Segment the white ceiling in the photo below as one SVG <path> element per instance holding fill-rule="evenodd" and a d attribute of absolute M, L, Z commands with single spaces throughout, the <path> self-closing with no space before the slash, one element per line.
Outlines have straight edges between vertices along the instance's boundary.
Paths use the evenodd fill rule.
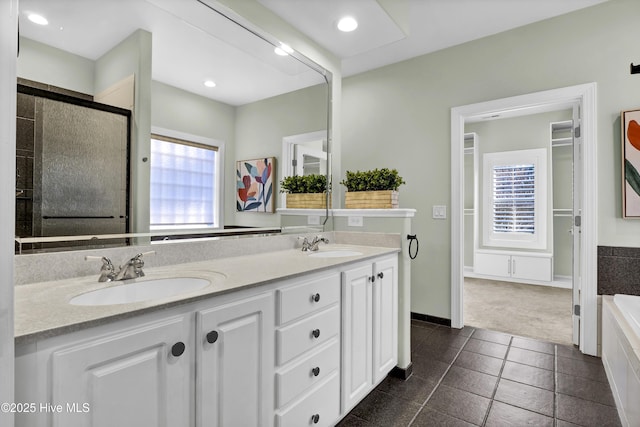
<path fill-rule="evenodd" d="M 233 105 L 240 105 L 323 82 L 322 76 L 289 57 L 274 56 L 273 47 L 242 29 L 195 0 L 20 0 L 20 35 L 95 60 L 140 27 L 153 33 L 152 70 L 153 79 Z M 476 39 L 606 1 L 602 0 L 256 0 L 317 42 L 342 60 L 343 75 L 348 76 Z M 359 20 L 359 28 L 351 33 L 340 33 L 335 27 L 336 20 L 344 14 L 352 15 Z M 32 11 L 45 15 L 51 24 L 46 27 L 37 26 L 26 19 L 26 14 Z M 212 78 L 218 85 L 212 89 L 204 88 L 202 82 Z"/>
<path fill-rule="evenodd" d="M 453 46 L 607 1 L 603 0 L 303 0 L 257 0 L 318 43 L 342 59 L 343 75 L 348 76 Z M 342 33 L 336 30 L 335 24 L 342 15 L 351 15 L 360 22 L 358 29 L 351 33 Z"/>

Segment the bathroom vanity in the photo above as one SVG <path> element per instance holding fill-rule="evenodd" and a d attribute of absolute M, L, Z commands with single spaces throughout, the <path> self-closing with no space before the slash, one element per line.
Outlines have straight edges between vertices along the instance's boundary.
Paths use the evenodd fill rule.
<path fill-rule="evenodd" d="M 377 247 L 329 245 L 312 254 L 293 249 L 149 269 L 144 280 L 198 278 L 211 282 L 205 288 L 162 299 L 113 305 L 71 305 L 67 302 L 78 294 L 110 286 L 128 286 L 132 284 L 98 284 L 93 276 L 16 287 L 16 402 L 34 403 L 34 410 L 16 414 L 17 426 L 138 426 L 145 425 L 188 426 L 331 426 L 344 416 L 396 366 L 398 342 L 398 249 Z"/>

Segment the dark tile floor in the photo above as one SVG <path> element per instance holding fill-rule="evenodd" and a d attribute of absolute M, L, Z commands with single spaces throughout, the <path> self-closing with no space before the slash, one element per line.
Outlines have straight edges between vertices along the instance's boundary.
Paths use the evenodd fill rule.
<path fill-rule="evenodd" d="M 582 426 L 619 426 L 620 422 L 600 358 L 583 355 L 573 347 L 514 336 L 492 331 L 466 327 L 459 330 L 419 321 L 412 321 L 412 350 L 413 374 L 406 382 L 389 376 L 368 396 L 347 415 L 338 427 L 403 426 L 554 426 L 559 427 Z"/>

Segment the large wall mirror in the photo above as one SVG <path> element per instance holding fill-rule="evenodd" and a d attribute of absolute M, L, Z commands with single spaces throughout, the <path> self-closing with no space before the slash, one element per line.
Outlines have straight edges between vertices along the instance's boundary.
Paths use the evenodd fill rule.
<path fill-rule="evenodd" d="M 225 235 L 234 230 L 280 232 L 280 221 L 278 213 L 237 212 L 236 205 L 239 181 L 236 163 L 252 159 L 275 159 L 271 172 L 273 205 L 279 207 L 278 182 L 289 172 L 282 155 L 283 142 L 296 135 L 325 134 L 322 161 L 329 159 L 331 73 L 288 47 L 285 41 L 279 41 L 244 21 L 224 6 L 212 0 L 139 0 L 117 1 L 91 0 L 20 0 L 20 44 L 18 62 L 18 133 L 17 165 L 16 190 L 16 249 L 23 252 L 140 243 L 158 237 Z M 156 188 L 162 156 L 189 165 L 172 172 L 173 196 L 169 197 L 167 187 Z M 206 202 L 208 212 L 200 216 L 179 217 L 188 206 L 188 196 L 199 192 L 213 192 Z M 158 214 L 152 198 L 174 198 L 174 212 Z M 32 22 L 29 16 L 36 13 L 48 21 L 47 26 Z M 213 187 L 202 186 L 200 181 L 214 179 Z M 329 174 L 326 163 L 317 169 Z M 149 218 L 165 218 L 154 225 Z M 115 223 L 105 227 L 104 218 Z"/>

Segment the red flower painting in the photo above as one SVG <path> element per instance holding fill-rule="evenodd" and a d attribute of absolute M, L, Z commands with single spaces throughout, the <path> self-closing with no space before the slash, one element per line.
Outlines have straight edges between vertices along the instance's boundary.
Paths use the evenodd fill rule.
<path fill-rule="evenodd" d="M 248 160 L 237 162 L 236 174 L 237 182 L 237 211 L 242 212 L 250 211 L 274 213 L 273 196 L 273 175 L 275 158 L 262 158 L 264 159 Z"/>

